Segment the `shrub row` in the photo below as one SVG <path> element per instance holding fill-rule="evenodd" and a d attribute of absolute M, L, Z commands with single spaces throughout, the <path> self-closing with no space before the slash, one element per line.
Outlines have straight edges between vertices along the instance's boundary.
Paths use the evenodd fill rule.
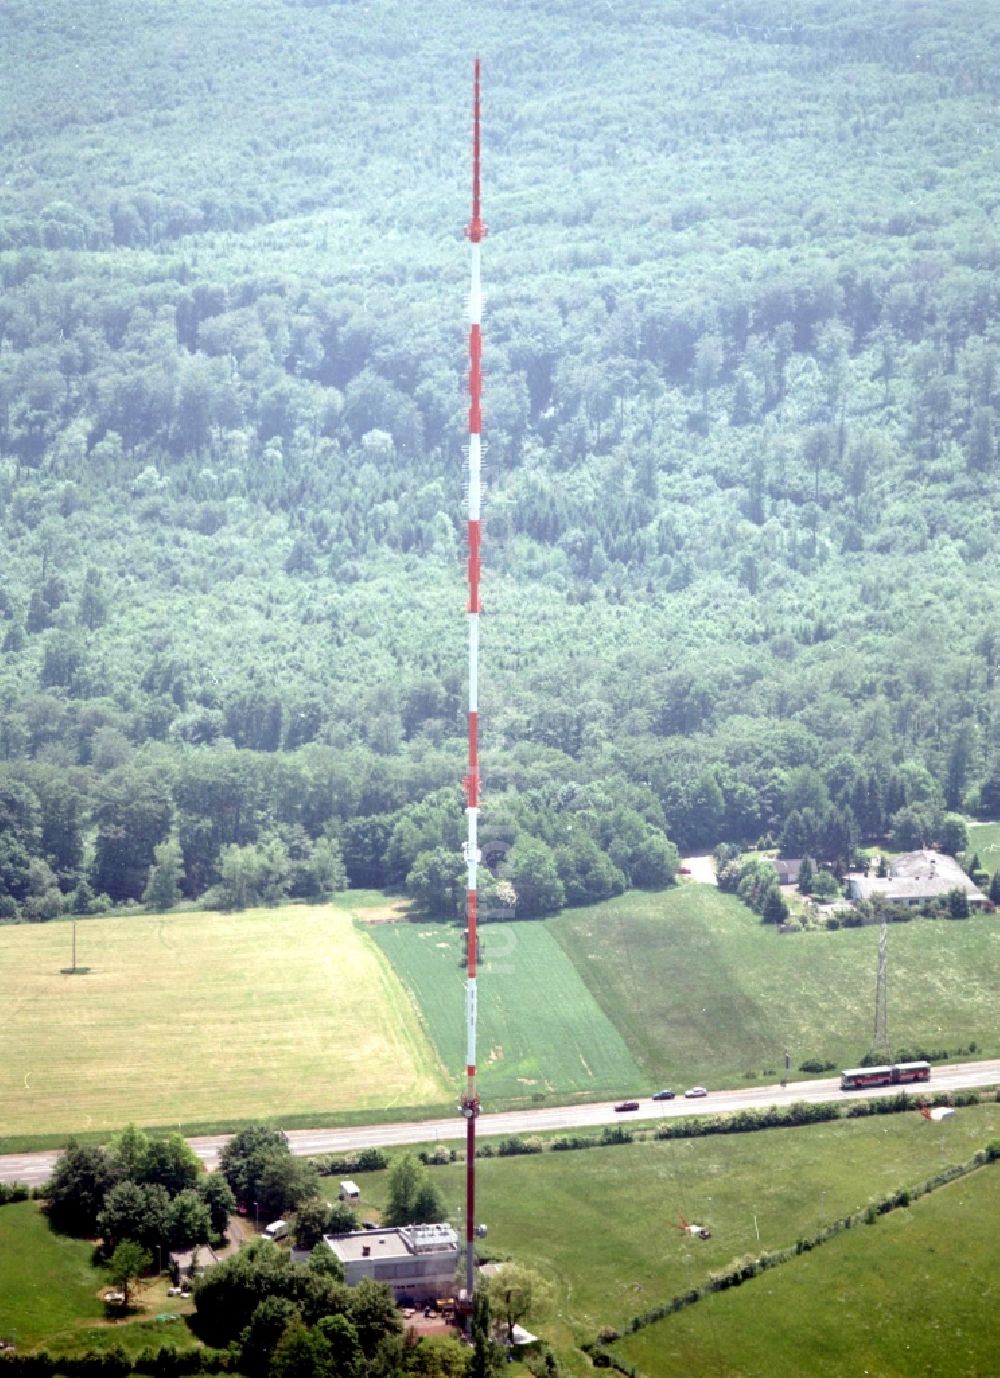
<path fill-rule="evenodd" d="M 994 1140 L 964 1163 L 947 1167 L 913 1188 L 904 1188 L 870 1203 L 863 1209 L 829 1223 L 815 1233 L 779 1250 L 767 1251 L 758 1256 L 749 1255 L 712 1274 L 702 1286 L 694 1287 L 676 1295 L 660 1305 L 632 1318 L 624 1327 L 623 1334 L 634 1333 L 697 1302 L 706 1296 L 738 1286 L 766 1271 L 824 1244 L 844 1231 L 863 1224 L 874 1224 L 879 1217 L 894 1210 L 908 1207 L 912 1201 L 1000 1159 L 1000 1140 Z M 605 1347 L 618 1334 L 605 1329 L 600 1333 L 596 1342 L 586 1347 L 597 1367 L 612 1366 L 624 1373 L 635 1372 L 617 1361 Z"/>
<path fill-rule="evenodd" d="M 761 1110 L 748 1109 L 724 1115 L 672 1119 L 661 1122 L 652 1131 L 634 1130 L 618 1124 L 605 1126 L 599 1135 L 565 1134 L 548 1141 L 535 1136 L 507 1136 L 496 1145 L 486 1142 L 477 1147 L 476 1158 L 505 1157 L 580 1150 L 634 1142 L 649 1137 L 659 1140 L 684 1139 L 806 1125 L 844 1118 L 855 1118 L 915 1110 L 918 1101 L 901 1091 L 891 1096 L 845 1102 L 795 1103 L 787 1107 L 772 1106 Z M 978 1104 L 984 1099 L 1000 1099 L 1000 1093 L 969 1091 L 935 1093 L 930 1099 L 932 1105 L 961 1107 Z M 440 1147 L 419 1152 L 419 1159 L 428 1166 L 443 1165 L 464 1160 L 461 1151 Z"/>
<path fill-rule="evenodd" d="M 179 1350 L 173 1346 L 165 1345 L 156 1350 L 148 1347 L 140 1352 L 133 1363 L 122 1346 L 114 1346 L 107 1350 L 91 1350 L 77 1356 L 52 1356 L 44 1350 L 28 1354 L 20 1354 L 9 1351 L 0 1352 L 0 1375 L 6 1378 L 128 1378 L 132 1373 L 150 1375 L 154 1378 L 180 1378 L 184 1375 L 223 1373 L 231 1371 L 232 1359 L 228 1351 L 203 1348 Z"/>
<path fill-rule="evenodd" d="M 388 1155 L 380 1148 L 367 1148 L 354 1153 L 341 1156 L 321 1155 L 311 1160 L 321 1176 L 345 1175 L 350 1176 L 359 1173 L 370 1172 L 385 1169 L 389 1163 Z"/>
<path fill-rule="evenodd" d="M 654 1137 L 658 1139 L 690 1138 L 721 1134 L 742 1133 L 781 1127 L 792 1127 L 838 1119 L 843 1111 L 837 1102 L 808 1103 L 797 1102 L 787 1107 L 771 1106 L 761 1110 L 747 1109 L 729 1115 L 664 1121 L 656 1128 Z"/>
<path fill-rule="evenodd" d="M 527 1138 L 515 1135 L 500 1140 L 496 1148 L 496 1153 L 498 1157 L 516 1156 L 538 1154 L 544 1152 L 544 1143 L 540 1138 L 533 1136 Z"/>
<path fill-rule="evenodd" d="M 0 1206 L 11 1204 L 29 1199 L 33 1196 L 32 1188 L 22 1183 L 8 1183 L 0 1182 Z"/>

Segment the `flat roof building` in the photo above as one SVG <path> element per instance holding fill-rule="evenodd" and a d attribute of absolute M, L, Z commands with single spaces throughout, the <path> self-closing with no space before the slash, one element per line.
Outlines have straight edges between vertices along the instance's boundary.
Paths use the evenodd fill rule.
<path fill-rule="evenodd" d="M 458 1236 L 450 1225 L 442 1223 L 359 1231 L 337 1236 L 324 1236 L 324 1242 L 343 1264 L 346 1284 L 353 1286 L 366 1277 L 388 1284 L 396 1300 L 420 1304 L 453 1295 L 459 1259 Z"/>

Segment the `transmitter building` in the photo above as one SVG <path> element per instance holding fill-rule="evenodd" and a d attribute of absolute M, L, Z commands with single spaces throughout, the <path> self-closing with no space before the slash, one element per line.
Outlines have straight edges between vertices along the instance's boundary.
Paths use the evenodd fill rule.
<path fill-rule="evenodd" d="M 366 1277 L 387 1284 L 397 1301 L 418 1305 L 454 1295 L 459 1257 L 458 1236 L 450 1225 L 442 1223 L 359 1231 L 337 1236 L 324 1236 L 324 1242 L 343 1264 L 346 1284 L 353 1286 Z"/>

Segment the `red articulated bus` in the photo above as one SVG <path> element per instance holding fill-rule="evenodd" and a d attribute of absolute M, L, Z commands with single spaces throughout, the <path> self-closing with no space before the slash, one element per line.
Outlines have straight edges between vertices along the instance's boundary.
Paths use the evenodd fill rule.
<path fill-rule="evenodd" d="M 929 1081 L 931 1069 L 927 1060 L 914 1062 L 849 1069 L 842 1072 L 841 1083 L 841 1090 L 849 1090 L 925 1082 Z"/>

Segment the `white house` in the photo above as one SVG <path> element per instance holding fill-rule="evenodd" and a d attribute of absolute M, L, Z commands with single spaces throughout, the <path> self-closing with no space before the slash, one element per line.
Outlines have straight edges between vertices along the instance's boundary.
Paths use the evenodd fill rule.
<path fill-rule="evenodd" d="M 850 873 L 845 877 L 849 898 L 862 901 L 878 894 L 893 903 L 917 907 L 931 900 L 945 898 L 952 890 L 961 889 L 966 895 L 970 906 L 983 905 L 987 902 L 985 897 L 969 878 L 955 859 L 948 855 L 928 850 L 921 850 L 897 857 L 890 863 L 887 876 L 870 876 L 863 873 Z"/>

